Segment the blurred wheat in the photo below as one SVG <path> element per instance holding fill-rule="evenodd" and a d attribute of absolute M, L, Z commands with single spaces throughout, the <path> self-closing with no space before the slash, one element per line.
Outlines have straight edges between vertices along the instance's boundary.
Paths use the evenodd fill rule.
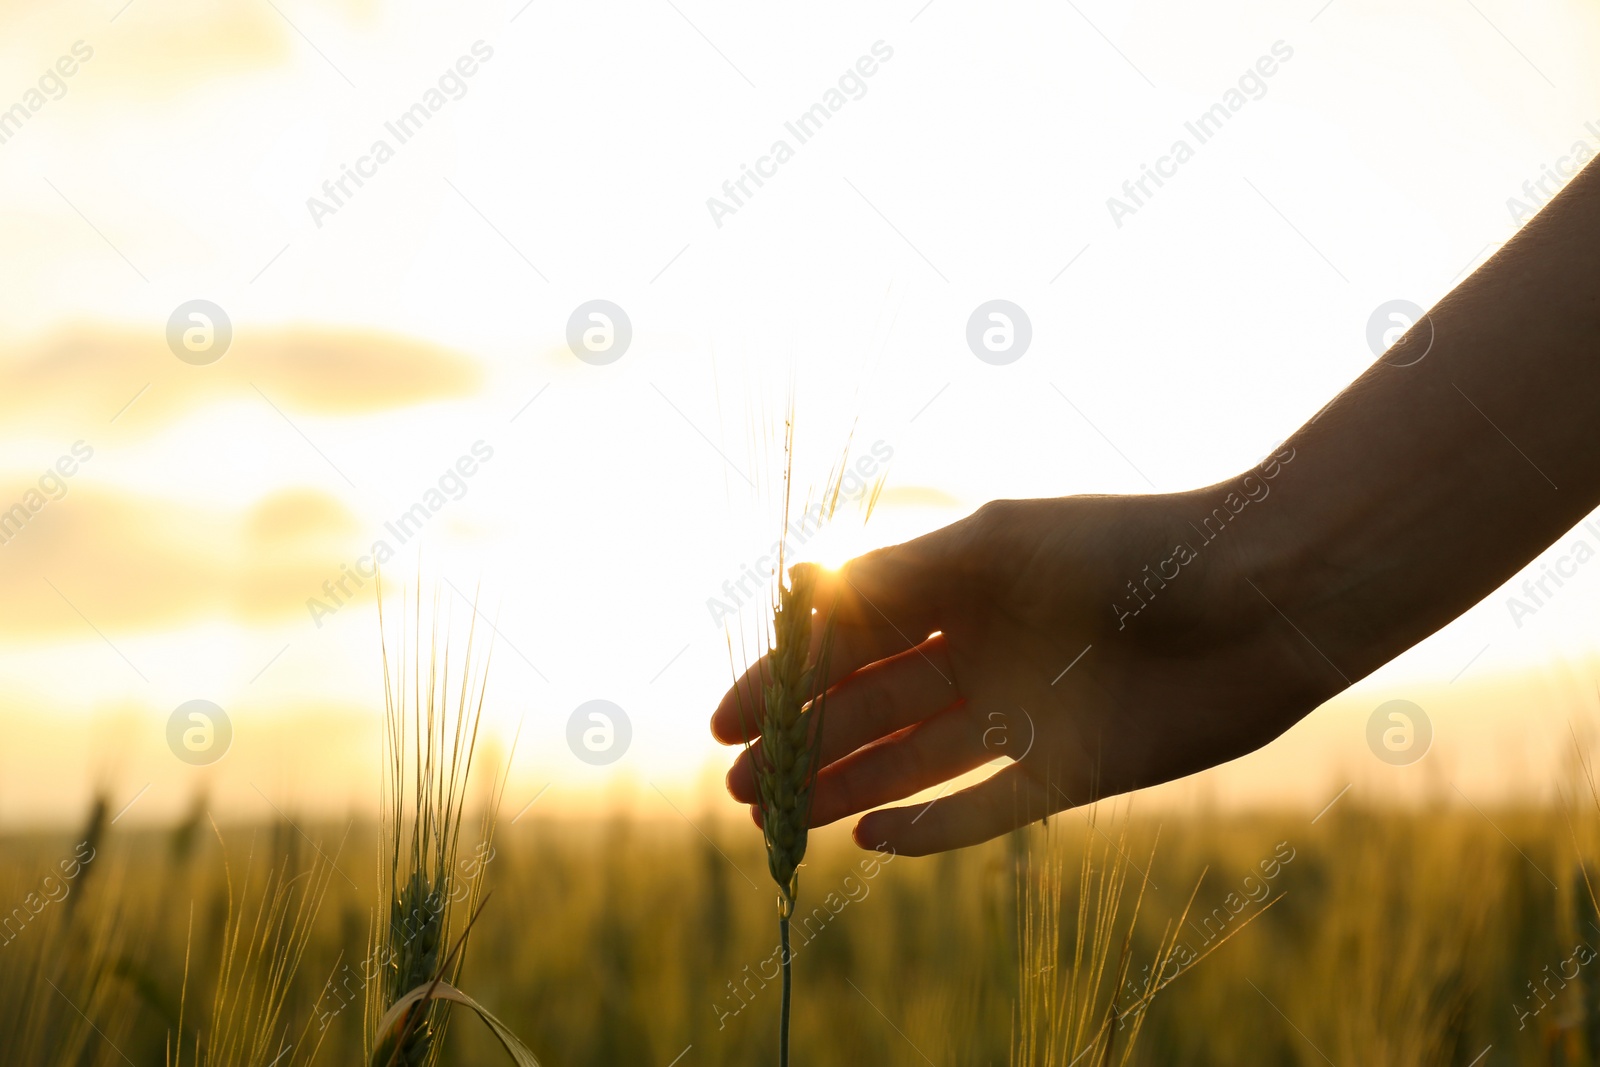
<path fill-rule="evenodd" d="M 1000 841 L 933 860 L 897 860 L 868 882 L 845 829 L 813 830 L 805 861 L 808 896 L 856 886 L 855 900 L 800 952 L 805 994 L 795 1002 L 791 1038 L 809 1066 L 924 1063 L 913 1046 L 940 1065 L 1005 1063 L 1030 1031 L 1024 1063 L 1045 1062 L 1052 1032 L 1086 1067 L 1106 1052 L 1084 1053 L 1116 1004 L 1112 1061 L 1143 1065 L 1325 1064 L 1316 1048 L 1340 1065 L 1463 1067 L 1492 1043 L 1486 1063 L 1573 1067 L 1590 1059 L 1600 962 L 1573 956 L 1579 942 L 1600 949 L 1588 894 L 1575 891 L 1583 858 L 1600 858 L 1600 816 L 1574 809 L 1575 839 L 1558 809 L 1489 810 L 1494 825 L 1472 809 L 1381 810 L 1345 801 L 1312 827 L 1304 813 L 1207 813 L 1165 817 L 1159 851 L 1152 819 L 1099 825 L 1148 874 L 1124 869 L 1115 927 L 1101 925 L 1119 856 L 1097 832 L 1052 819 L 1055 843 Z M 672 813 L 583 819 L 536 812 L 497 833 L 484 888 L 495 887 L 458 978 L 556 1067 L 609 1067 L 617 1062 L 668 1064 L 720 1067 L 772 1061 L 771 1021 L 778 985 L 742 1007 L 728 987 L 772 947 L 772 901 L 740 878 L 764 861 L 764 843 L 731 820 L 695 816 L 716 847 Z M 53 902 L 0 946 L 0 1063 L 44 1067 L 120 1067 L 164 1063 L 182 1047 L 182 1067 L 205 1062 L 225 945 L 248 942 L 278 869 L 266 861 L 269 826 L 226 825 L 198 836 L 182 869 L 171 865 L 171 827 L 127 829 L 125 819 L 105 832 L 90 866 L 104 865 L 71 914 Z M 367 1064 L 363 1018 L 326 992 L 329 977 L 364 956 L 375 885 L 333 872 L 304 941 L 271 1036 L 317 1051 L 317 1063 Z M 1197 926 L 1282 839 L 1292 839 L 1298 854 L 1278 879 L 1270 910 L 1253 903 L 1235 922 L 1260 916 L 1141 1006 L 1149 965 L 1178 931 L 1203 952 Z M 74 830 L 0 836 L 0 921 L 82 842 L 83 824 Z M 488 1064 L 503 1054 L 494 1035 L 476 1025 L 452 1026 L 435 1036 L 443 1064 Z M 1077 951 L 1079 916 L 1087 916 L 1082 960 L 1104 960 L 1096 998 L 1083 991 L 1066 1011 Z M 355 827 L 337 865 L 352 876 L 378 865 L 373 826 Z M 318 855 L 310 847 L 281 883 L 307 894 Z M 344 829 L 303 821 L 300 827 L 333 857 Z M 274 952 L 261 952 L 259 976 L 272 974 Z M 1099 854 L 1085 881 L 1082 851 Z"/>
<path fill-rule="evenodd" d="M 450 631 L 440 632 L 442 613 L 437 591 L 432 604 L 432 625 L 424 641 L 421 595 L 413 605 L 409 641 L 402 625 L 395 663 L 391 664 L 380 583 L 378 597 L 385 690 L 385 767 L 378 870 L 379 897 L 384 911 L 370 938 L 368 959 L 375 962 L 382 980 L 365 986 L 366 1060 L 372 1067 L 431 1067 L 439 1062 L 450 1004 L 462 1003 L 479 1013 L 517 1063 L 536 1064 L 532 1054 L 496 1017 L 459 989 L 469 934 L 478 916 L 486 866 L 459 862 L 462 827 L 487 686 L 488 655 L 480 668 L 473 658 L 477 611 L 475 604 L 456 678 L 451 672 Z M 501 776 L 482 808 L 477 837 L 480 848 L 492 848 L 496 818 L 505 783 Z M 458 920 L 463 906 L 471 918 Z"/>
<path fill-rule="evenodd" d="M 719 818 L 711 795 L 692 829 L 677 814 L 535 815 L 495 833 L 500 778 L 466 802 L 484 673 L 450 671 L 449 641 L 418 632 L 390 676 L 396 732 L 383 826 L 332 827 L 283 814 L 263 824 L 211 824 L 199 790 L 168 827 L 132 827 L 113 816 L 132 792 L 100 791 L 72 830 L 12 830 L 0 837 L 0 1063 L 39 1067 L 277 1067 L 384 1062 L 487 1063 L 507 1049 L 520 1066 L 535 1062 L 511 1031 L 530 1034 L 558 1067 L 645 1063 L 719 1067 L 769 1061 L 771 992 L 748 977 L 771 944 L 771 897 L 747 890 L 742 873 L 769 858 L 767 843 Z M 807 832 L 806 880 L 826 919 L 804 944 L 806 995 L 794 1004 L 791 1035 L 814 1067 L 864 1063 L 1012 1064 L 1021 1067 L 1350 1063 L 1378 1067 L 1595 1064 L 1600 1046 L 1600 918 L 1593 865 L 1600 860 L 1600 795 L 1583 760 L 1562 789 L 1576 803 L 1480 811 L 1442 799 L 1421 808 L 1373 808 L 1354 793 L 1313 824 L 1304 813 L 1190 811 L 1164 819 L 1067 815 L 992 843 L 931 859 L 873 863 L 837 827 Z M 481 1012 L 489 1027 L 446 1026 L 445 1005 Z M 376 1017 L 341 1009 L 365 991 L 385 1009 Z M 411 1042 L 405 1023 L 428 1024 L 426 1045 Z M 344 873 L 377 869 L 379 886 Z M 492 1016 L 463 987 L 497 1006 Z"/>
<path fill-rule="evenodd" d="M 313 1018 L 309 1015 L 298 1024 L 285 1014 L 337 861 L 321 855 L 302 873 L 292 873 L 288 857 L 268 869 L 260 886 L 254 885 L 253 850 L 236 893 L 224 847 L 222 864 L 227 907 L 208 1028 L 195 1034 L 192 1064 L 208 1067 L 289 1067 L 313 1063 L 322 1035 L 313 1032 Z M 177 1021 L 167 1063 L 181 1067 L 184 1061 L 184 1020 L 190 959 L 186 940 L 184 978 Z"/>

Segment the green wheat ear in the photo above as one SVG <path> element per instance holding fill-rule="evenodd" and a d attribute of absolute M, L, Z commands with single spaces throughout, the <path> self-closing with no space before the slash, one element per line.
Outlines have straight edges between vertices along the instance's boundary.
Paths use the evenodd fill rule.
<path fill-rule="evenodd" d="M 819 691 L 825 679 L 826 648 L 815 667 L 808 667 L 816 573 L 814 567 L 796 567 L 780 590 L 773 616 L 774 641 L 770 661 L 771 682 L 764 686 L 760 734 L 763 739 L 760 758 L 754 761 L 770 873 L 780 890 L 779 917 L 786 919 L 792 914 L 798 890 L 798 870 L 806 852 L 811 804 L 820 752 L 823 699 Z"/>
<path fill-rule="evenodd" d="M 396 896 L 391 906 L 389 942 L 394 954 L 387 968 L 387 995 L 391 1003 L 409 991 L 432 981 L 439 975 L 446 923 L 446 899 L 442 888 L 431 885 L 422 870 L 414 869 L 401 892 Z M 381 1050 L 374 1055 L 373 1061 L 413 1067 L 429 1062 L 436 1037 L 436 1019 L 430 1019 L 425 1006 L 417 1011 L 424 1016 L 405 1031 L 398 1050 L 390 1048 L 386 1057 Z"/>

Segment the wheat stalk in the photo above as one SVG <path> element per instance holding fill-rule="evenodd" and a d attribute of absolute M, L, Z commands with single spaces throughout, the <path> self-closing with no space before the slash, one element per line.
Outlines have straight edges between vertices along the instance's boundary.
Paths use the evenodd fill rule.
<path fill-rule="evenodd" d="M 831 610 L 823 622 L 816 657 L 812 659 L 815 607 L 819 570 L 813 565 L 788 565 L 787 532 L 790 528 L 794 448 L 794 421 L 792 407 L 785 429 L 785 462 L 782 517 L 784 534 L 779 540 L 769 646 L 760 683 L 760 707 L 753 712 L 745 707 L 743 686 L 736 686 L 742 730 L 757 789 L 760 818 L 770 874 L 779 891 L 778 906 L 782 977 L 779 1034 L 779 1064 L 787 1067 L 792 985 L 790 922 L 799 893 L 799 869 L 804 860 L 821 752 L 823 721 L 833 627 Z M 849 450 L 848 443 L 838 466 L 830 476 L 822 503 L 824 521 L 830 520 L 838 507 Z M 761 740 L 752 744 L 752 721 Z"/>
<path fill-rule="evenodd" d="M 312 942 L 314 926 L 343 845 L 330 858 L 319 855 L 306 870 L 292 875 L 287 860 L 269 867 L 260 890 L 253 889 L 254 845 L 250 851 L 239 892 L 233 893 L 233 877 L 221 832 L 212 819 L 211 826 L 221 848 L 227 899 L 227 909 L 209 1028 L 204 1037 L 204 1063 L 211 1067 L 260 1067 L 312 1062 L 324 1034 L 311 1038 L 312 1015 L 307 1017 L 298 1035 L 292 1034 L 285 1018 L 296 974 Z M 172 1061 L 172 1067 L 181 1067 L 181 1047 Z M 182 1014 L 175 1037 L 183 1039 Z M 184 991 L 186 995 L 188 961 L 186 952 Z"/>
<path fill-rule="evenodd" d="M 423 669 L 420 601 L 412 643 L 400 642 L 398 669 L 391 673 L 386 633 L 383 645 L 386 707 L 384 804 L 380 832 L 379 880 L 387 912 L 370 937 L 370 962 L 381 967 L 380 980 L 366 987 L 365 1051 L 368 1067 L 436 1067 L 451 1004 L 462 1004 L 478 1014 L 518 1067 L 538 1067 L 538 1060 L 510 1029 L 481 1004 L 457 988 L 470 933 L 488 899 L 482 888 L 487 863 L 472 862 L 462 878 L 457 861 L 465 799 L 471 776 L 486 690 L 488 657 L 480 673 L 473 665 L 473 641 L 478 610 L 475 602 L 457 691 L 453 697 L 448 632 L 442 641 L 438 630 L 439 596 L 435 594 L 425 680 Z M 510 755 L 504 773 L 489 785 L 480 828 L 478 849 L 492 851 L 495 822 L 509 773 Z M 452 916 L 458 903 L 466 908 L 469 918 L 454 935 L 454 946 L 445 951 L 452 934 Z M 382 589 L 378 587 L 379 625 L 383 632 Z M 514 754 L 521 727 L 510 748 Z"/>
<path fill-rule="evenodd" d="M 1115 839 L 1099 829 L 1095 811 L 1090 811 L 1079 873 L 1069 957 L 1062 944 L 1066 875 L 1062 854 L 1047 825 L 1041 846 L 1043 860 L 1023 859 L 1018 868 L 1018 998 L 1011 1054 L 1012 1067 L 1127 1067 L 1151 1003 L 1163 989 L 1249 926 L 1283 897 L 1274 897 L 1198 954 L 1179 955 L 1182 932 L 1206 874 L 1203 869 L 1182 911 L 1163 930 L 1146 971 L 1148 976 L 1131 997 L 1125 997 L 1133 965 L 1134 933 L 1140 919 L 1160 836 L 1158 830 L 1142 869 L 1129 857 L 1129 821 L 1126 816 Z M 1132 906 L 1124 925 L 1124 904 L 1131 893 Z M 1135 886 L 1130 889 L 1130 869 L 1139 871 Z"/>
<path fill-rule="evenodd" d="M 465 792 L 471 772 L 485 692 L 486 674 L 473 671 L 475 624 L 469 628 L 458 693 L 452 701 L 449 638 L 438 633 L 439 603 L 436 593 L 425 670 L 419 593 L 412 641 L 400 640 L 398 669 L 391 671 L 387 633 L 382 644 L 386 706 L 386 768 L 379 879 L 387 909 L 372 938 L 372 957 L 382 971 L 376 994 L 367 996 L 367 1057 L 374 1067 L 423 1067 L 437 1063 L 447 1004 L 425 996 L 407 1009 L 397 1040 L 377 1026 L 390 1007 L 420 986 L 455 981 L 464 960 L 464 944 L 445 957 L 457 887 L 456 870 Z M 483 870 L 479 865 L 466 877 L 468 911 L 479 899 Z M 492 807 L 484 816 L 484 840 L 492 834 Z M 378 588 L 379 624 L 383 631 L 382 588 Z"/>

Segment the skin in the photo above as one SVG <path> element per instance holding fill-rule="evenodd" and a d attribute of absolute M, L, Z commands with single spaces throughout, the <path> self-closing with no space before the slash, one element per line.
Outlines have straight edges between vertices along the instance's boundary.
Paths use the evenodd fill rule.
<path fill-rule="evenodd" d="M 870 553 L 825 576 L 816 618 L 836 621 L 814 826 L 857 815 L 856 843 L 914 856 L 971 845 L 1064 809 L 1204 770 L 1262 747 L 1324 702 L 1440 628 L 1497 588 L 1600 504 L 1600 166 L 1590 165 L 1504 248 L 1440 302 L 1395 346 L 1255 468 L 1205 489 L 1171 494 L 995 501 L 970 517 L 913 541 Z M 883 808 L 1003 756 L 1018 757 L 1031 734 L 1033 746 L 991 777 L 932 803 Z M 712 717 L 712 733 L 725 744 L 741 742 L 736 690 L 730 689 Z M 756 800 L 746 753 L 727 775 L 730 793 L 745 804 Z M 737 683 L 752 700 L 759 663 Z M 1169 562 L 1180 544 L 1193 550 L 1187 562 Z"/>

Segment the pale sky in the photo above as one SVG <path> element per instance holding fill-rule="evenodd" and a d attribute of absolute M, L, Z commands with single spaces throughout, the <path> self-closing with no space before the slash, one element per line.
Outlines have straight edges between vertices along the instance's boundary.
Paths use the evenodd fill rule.
<path fill-rule="evenodd" d="M 850 511 L 806 550 L 829 562 L 945 524 L 993 497 L 1189 489 L 1244 470 L 1372 362 L 1367 320 L 1387 300 L 1428 306 L 1516 231 L 1513 196 L 1600 144 L 1600 12 L 1574 2 L 1141 3 L 814 5 L 793 13 L 714 3 L 396 5 L 110 0 L 0 13 L 0 111 L 21 105 L 0 146 L 2 511 L 80 441 L 93 453 L 0 553 L 7 618 L 0 620 L 0 822 L 76 817 L 93 782 L 140 801 L 134 818 L 166 818 L 205 775 L 225 809 L 260 816 L 271 802 L 336 811 L 371 804 L 381 683 L 371 588 L 317 622 L 306 604 L 478 448 L 392 573 L 441 587 L 463 626 L 474 589 L 499 632 L 487 706 L 499 736 L 524 723 L 508 805 L 554 782 L 542 805 L 567 811 L 596 796 L 705 805 L 723 759 L 704 722 L 730 674 L 727 638 L 706 605 L 776 538 L 777 434 L 792 392 L 801 426 L 800 476 L 821 484 L 844 439 L 888 457 L 885 498 L 866 526 Z M 1534 614 L 1514 619 L 1506 603 L 1521 578 L 1259 754 L 1167 794 L 1314 804 L 1353 780 L 1373 798 L 1410 796 L 1453 780 L 1478 797 L 1546 789 L 1559 774 L 1571 719 L 1593 714 L 1600 564 L 1584 562 Z M 1413 767 L 1386 767 L 1365 746 L 1368 713 L 1395 697 L 1428 709 L 1436 748 Z M 173 708 L 197 698 L 225 708 L 235 728 L 231 750 L 203 772 L 175 760 L 163 733 Z M 624 708 L 634 736 L 622 759 L 590 767 L 567 749 L 568 715 L 593 698 Z M 230 349 L 209 366 L 180 362 L 164 337 L 175 308 L 196 299 L 222 307 L 234 331 Z M 997 298 L 1022 307 L 1032 325 L 1029 349 L 1006 366 L 980 361 L 966 343 L 973 309 Z M 567 347 L 568 318 L 592 299 L 622 307 L 633 337 L 614 363 L 586 364 Z M 1149 165 L 1168 174 L 1128 212 L 1107 205 Z M 1600 523 L 1565 537 L 1544 562 L 1600 545 Z M 1227 121 L 1202 143 L 1186 125 L 1232 101 Z M 788 127 L 819 103 L 830 116 L 804 143 Z M 418 103 L 429 117 L 403 141 L 389 128 Z M 745 166 L 768 174 L 726 211 Z M 346 167 L 366 174 L 327 206 Z"/>

